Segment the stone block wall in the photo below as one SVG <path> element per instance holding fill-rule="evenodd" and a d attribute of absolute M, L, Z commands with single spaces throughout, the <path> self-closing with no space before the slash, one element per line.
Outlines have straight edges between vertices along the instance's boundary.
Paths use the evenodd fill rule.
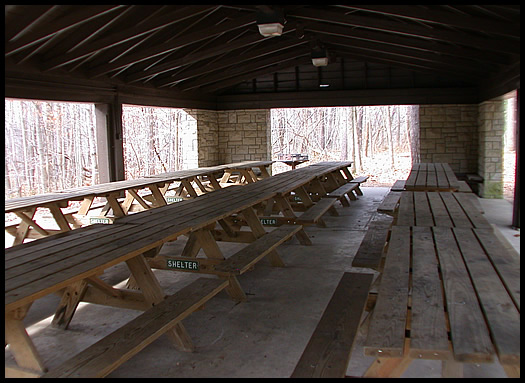
<path fill-rule="evenodd" d="M 420 105 L 420 162 L 447 162 L 456 173 L 476 173 L 478 169 L 478 105 L 462 104 L 458 105 Z"/>
<path fill-rule="evenodd" d="M 479 129 L 479 149 L 478 174 L 485 178 L 480 195 L 485 198 L 503 198 L 503 160 L 505 119 L 504 114 L 504 102 L 500 100 L 497 101 L 487 101 L 480 104 L 479 109 L 478 123 Z"/>
<path fill-rule="evenodd" d="M 270 109 L 254 109 L 252 110 L 244 110 L 218 111 L 218 123 L 219 163 L 229 163 L 250 160 L 271 160 L 271 146 Z"/>
<path fill-rule="evenodd" d="M 197 126 L 197 138 L 198 158 L 198 162 L 195 167 L 204 167 L 216 165 L 219 163 L 218 135 L 217 112 L 212 110 L 188 109 L 184 109 L 186 113 L 187 113 L 196 120 Z"/>

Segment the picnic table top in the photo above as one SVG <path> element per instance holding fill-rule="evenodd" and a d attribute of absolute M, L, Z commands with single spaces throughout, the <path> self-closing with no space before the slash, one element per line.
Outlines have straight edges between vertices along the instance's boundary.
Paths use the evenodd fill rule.
<path fill-rule="evenodd" d="M 457 191 L 459 188 L 459 183 L 455 174 L 448 163 L 413 163 L 410 174 L 405 183 L 405 190 L 442 191 Z"/>
<path fill-rule="evenodd" d="M 262 166 L 267 166 L 275 161 L 245 161 L 240 162 L 209 167 L 189 169 L 163 173 L 130 180 L 124 180 L 105 183 L 62 190 L 57 192 L 5 200 L 5 213 L 36 207 L 40 207 L 48 204 L 65 202 L 75 200 L 81 200 L 86 197 L 93 196 L 104 196 L 108 194 L 135 188 L 144 188 L 153 185 L 157 185 L 175 181 L 179 181 L 188 178 L 213 174 L 228 169 L 246 168 Z"/>
<path fill-rule="evenodd" d="M 467 193 L 447 192 L 401 191 L 395 222 L 396 225 L 417 226 L 431 226 L 464 227 L 491 228 L 490 224 L 481 212 L 478 207 L 473 204 Z"/>
<path fill-rule="evenodd" d="M 182 235 L 205 226 L 263 201 L 272 195 L 266 191 L 258 193 L 240 186 L 233 186 L 196 198 L 123 217 L 112 225 L 91 225 L 10 248 L 5 250 L 5 310 L 12 310 L 87 277 L 96 275 L 109 267 L 124 261 Z"/>
<path fill-rule="evenodd" d="M 507 251 L 491 229 L 484 228 L 446 227 L 393 226 L 376 303 L 370 324 L 369 334 L 364 346 L 366 355 L 398 358 L 402 357 L 449 360 L 452 355 L 457 362 L 493 362 L 496 354 L 502 364 L 520 366 L 520 322 L 519 318 L 520 302 L 520 259 Z"/>

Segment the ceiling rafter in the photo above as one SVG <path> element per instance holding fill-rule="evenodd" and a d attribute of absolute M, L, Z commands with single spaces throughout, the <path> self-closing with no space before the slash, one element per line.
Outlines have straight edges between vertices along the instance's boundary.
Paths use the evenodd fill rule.
<path fill-rule="evenodd" d="M 359 27 L 367 28 L 408 36 L 426 39 L 442 41 L 451 41 L 469 47 L 473 47 L 477 49 L 487 49 L 502 52 L 515 52 L 519 47 L 519 42 L 496 43 L 490 39 L 473 35 L 465 35 L 446 30 L 439 30 L 436 28 L 429 30 L 418 25 L 409 25 L 401 23 L 397 21 L 395 22 L 368 17 L 361 16 L 354 14 L 347 16 L 336 12 L 310 9 L 299 9 L 291 13 L 286 16 L 302 19 Z"/>
<path fill-rule="evenodd" d="M 223 59 L 218 63 L 209 63 L 206 65 L 200 65 L 195 68 L 187 70 L 170 77 L 164 81 L 159 81 L 158 86 L 164 86 L 184 80 L 186 80 L 196 76 L 204 75 L 208 73 L 223 70 L 223 69 L 233 65 L 239 66 L 248 61 L 261 58 L 264 59 L 266 56 L 274 54 L 283 50 L 289 50 L 297 46 L 303 45 L 308 42 L 295 39 L 289 39 L 287 40 L 281 40 L 275 43 L 267 40 L 261 43 L 259 47 L 243 54 L 235 55 L 227 59 Z"/>
<path fill-rule="evenodd" d="M 43 65 L 43 70 L 50 70 L 70 63 L 80 59 L 97 51 L 107 49 L 152 32 L 158 29 L 163 28 L 187 18 L 206 11 L 210 9 L 210 6 L 186 6 L 164 15 L 151 21 L 138 26 L 129 28 L 123 31 L 112 34 L 107 37 L 99 39 L 92 43 L 76 51 L 68 53 L 62 56 L 56 56 L 47 60 Z"/>
<path fill-rule="evenodd" d="M 191 89 L 209 84 L 217 81 L 223 78 L 227 78 L 236 76 L 267 66 L 300 57 L 310 55 L 310 49 L 298 46 L 293 49 L 288 49 L 285 53 L 280 52 L 276 54 L 269 55 L 242 63 L 231 65 L 225 68 L 221 68 L 212 72 L 213 74 L 204 75 L 196 79 L 189 80 L 185 80 L 181 85 L 177 85 L 180 89 L 185 90 Z"/>
<path fill-rule="evenodd" d="M 483 22 L 483 28 L 484 32 L 513 37 L 519 37 L 520 33 L 519 27 L 509 26 L 508 23 L 487 19 L 482 20 L 478 19 L 461 17 L 438 9 L 429 10 L 415 5 L 342 5 L 338 7 L 346 8 L 378 13 L 384 15 L 389 15 L 411 20 L 460 28 L 477 31 L 481 30 L 479 22 Z"/>
<path fill-rule="evenodd" d="M 224 33 L 230 30 L 244 27 L 256 23 L 252 15 L 246 15 L 241 17 L 237 18 L 210 28 L 204 28 L 200 30 L 189 33 L 174 41 L 160 44 L 127 56 L 101 67 L 90 70 L 90 76 L 94 78 L 98 76 L 131 64 L 133 64 L 174 50 L 197 41 L 201 41 L 210 37 Z"/>
<path fill-rule="evenodd" d="M 34 32 L 16 39 L 12 39 L 12 42 L 8 42 L 6 46 L 6 55 L 10 55 L 30 46 L 38 43 L 45 39 L 49 38 L 56 34 L 70 29 L 87 22 L 92 19 L 123 8 L 125 6 L 113 6 L 103 5 L 101 6 L 97 6 L 86 11 L 79 9 L 68 14 L 68 17 L 61 17 L 58 21 L 45 23 L 44 25 L 38 28 L 36 33 Z"/>

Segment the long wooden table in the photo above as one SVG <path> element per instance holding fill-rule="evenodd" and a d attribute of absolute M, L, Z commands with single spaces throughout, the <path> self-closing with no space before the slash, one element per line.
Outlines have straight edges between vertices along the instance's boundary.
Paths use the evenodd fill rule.
<path fill-rule="evenodd" d="M 138 179 L 113 182 L 70 189 L 59 192 L 7 200 L 5 202 L 5 213 L 14 213 L 20 218 L 20 222 L 15 225 L 6 226 L 6 231 L 15 236 L 13 245 L 23 243 L 26 238 L 37 238 L 80 227 L 85 224 L 100 223 L 110 223 L 116 218 L 125 216 L 137 206 L 139 210 L 154 208 L 185 199 L 197 197 L 201 193 L 217 190 L 221 188 L 217 177 L 241 170 L 246 176 L 247 182 L 253 182 L 258 179 L 253 174 L 252 168 L 259 168 L 263 177 L 269 177 L 267 168 L 274 161 L 245 161 L 243 162 L 163 173 Z M 67 208 L 71 201 L 82 201 L 76 217 L 83 217 L 87 215 L 96 198 L 104 198 L 106 202 L 100 215 L 89 218 L 89 222 L 83 221 L 63 212 L 62 208 Z M 57 228 L 43 228 L 37 221 L 35 214 L 37 209 L 46 208 L 50 210 Z M 174 196 L 167 196 L 168 187 L 176 182 L 179 184 Z"/>
<path fill-rule="evenodd" d="M 252 241 L 265 235 L 265 231 L 253 210 L 253 206 L 273 196 L 266 191 L 260 192 L 239 186 L 222 189 L 198 198 L 160 207 L 124 217 L 112 225 L 97 224 L 62 233 L 7 249 L 5 253 L 5 302 L 6 324 L 6 341 L 14 355 L 19 368 L 43 372 L 45 365 L 26 332 L 22 321 L 33 302 L 46 295 L 64 290 L 62 300 L 57 310 L 53 323 L 61 327 L 67 327 L 80 300 L 120 307 L 143 310 L 163 299 L 163 292 L 146 259 L 155 257 L 163 244 L 182 235 L 190 235 L 189 244 L 183 252 L 184 261 L 191 261 L 194 254 L 186 253 L 195 248 L 192 243 L 198 242 L 198 249 L 203 248 L 210 265 L 219 263 L 225 259 L 209 230 L 218 223 L 226 227 L 224 220 L 233 215 L 243 214 L 251 230 Z M 134 280 L 142 293 L 116 289 L 103 282 L 99 277 L 105 269 L 126 261 Z M 181 323 L 171 333 L 181 347 L 188 348 L 192 345 Z M 229 285 L 227 291 L 235 298 L 243 297 L 243 292 L 234 277 L 228 275 Z M 281 266 L 278 255 L 274 249 L 269 255 L 274 265 Z"/>
<path fill-rule="evenodd" d="M 459 183 L 455 174 L 448 163 L 414 163 L 405 184 L 405 190 L 418 191 L 457 191 L 459 188 Z"/>
<path fill-rule="evenodd" d="M 365 355 L 377 357 L 364 375 L 368 377 L 400 377 L 413 360 L 420 359 L 442 360 L 442 376 L 447 377 L 462 377 L 463 363 L 489 363 L 498 359 L 509 377 L 520 377 L 520 256 L 503 243 L 468 193 L 435 191 L 402 191 L 389 194 L 378 211 L 392 215 L 394 219 L 388 234 L 380 236 L 387 239 L 383 261 L 380 265 L 379 285 L 373 310 L 368 320 L 368 335 L 364 345 Z"/>
<path fill-rule="evenodd" d="M 274 248 L 294 234 L 308 240 L 300 225 L 289 225 L 266 232 L 256 212 L 257 206 L 277 196 L 279 191 L 283 193 L 298 187 L 297 180 L 289 175 L 273 177 L 243 186 L 233 186 L 202 195 L 197 198 L 140 212 L 120 218 L 112 225 L 96 224 L 61 233 L 7 249 L 5 253 L 5 289 L 6 339 L 18 365 L 9 367 L 9 371 L 29 370 L 36 374 L 45 370 L 45 365 L 24 328 L 23 320 L 34 301 L 52 293 L 62 293 L 62 298 L 53 320 L 55 326 L 67 328 L 80 301 L 138 310 L 146 310 L 162 300 L 165 295 L 150 268 L 159 268 L 176 271 L 186 271 L 217 275 L 228 280 L 227 291 L 234 300 L 243 301 L 245 295 L 235 276 L 247 270 L 266 255 L 273 266 L 285 266 Z M 141 292 L 114 288 L 99 278 L 106 269 L 123 262 L 130 268 L 132 283 L 139 288 Z M 163 244 L 182 236 L 189 236 L 181 255 L 160 256 L 159 252 Z M 216 241 L 227 240 L 247 243 L 245 250 L 226 258 Z M 191 340 L 179 322 L 170 335 L 182 349 L 191 349 Z M 233 223 L 241 218 L 250 230 L 238 230 Z M 312 175 L 329 174 L 333 167 L 310 171 Z M 200 249 L 204 250 L 204 256 L 197 257 Z M 220 227 L 224 236 L 216 235 Z"/>
<path fill-rule="evenodd" d="M 395 192 L 396 203 L 381 205 L 378 209 L 379 212 L 385 213 L 394 217 L 394 224 L 398 225 L 413 226 L 434 226 L 457 227 L 467 227 L 490 228 L 491 226 L 479 209 L 473 202 L 470 196 L 465 193 L 449 192 L 404 191 L 402 192 Z"/>
<path fill-rule="evenodd" d="M 495 236 L 493 230 L 484 228 L 450 227 L 393 226 L 391 232 L 375 306 L 371 315 L 367 338 L 364 344 L 365 354 L 377 358 L 364 375 L 368 377 L 400 377 L 413 360 L 422 359 L 442 360 L 442 377 L 462 377 L 462 367 L 464 363 L 489 363 L 498 359 L 509 377 L 520 377 L 520 260 L 505 248 L 504 244 Z"/>

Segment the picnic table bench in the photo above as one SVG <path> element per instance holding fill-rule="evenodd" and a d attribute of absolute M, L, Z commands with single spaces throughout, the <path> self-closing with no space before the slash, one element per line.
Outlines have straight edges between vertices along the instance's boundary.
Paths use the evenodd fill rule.
<path fill-rule="evenodd" d="M 150 317 L 160 315 L 162 311 L 154 308 L 165 299 L 162 289 L 151 270 L 149 260 L 162 264 L 162 268 L 176 270 L 195 267 L 194 261 L 216 265 L 227 261 L 209 230 L 219 222 L 227 228 L 226 219 L 235 214 L 242 214 L 251 229 L 252 242 L 244 248 L 254 258 L 236 256 L 229 272 L 217 272 L 227 283 L 201 289 L 183 312 L 171 315 L 162 326 L 140 338 L 139 345 L 133 345 L 131 349 L 125 350 L 127 346 L 117 347 L 123 357 L 112 362 L 110 370 L 101 369 L 97 372 L 90 368 L 88 374 L 103 375 L 125 361 L 160 334 L 167 332 L 180 349 L 191 350 L 193 345 L 180 320 L 224 288 L 234 300 L 245 300 L 245 295 L 236 278 L 239 273 L 245 271 L 239 261 L 250 265 L 268 255 L 273 266 L 285 266 L 274 248 L 299 230 L 301 226 L 289 226 L 267 234 L 252 207 L 272 196 L 267 191 L 255 192 L 239 187 L 231 187 L 178 203 L 148 210 L 124 217 L 111 225 L 95 224 L 6 249 L 5 282 L 6 341 L 17 362 L 17 366 L 6 366 L 6 374 L 15 375 L 22 370 L 38 375 L 45 371 L 45 365 L 24 328 L 22 321 L 34 301 L 51 293 L 62 292 L 62 298 L 52 323 L 59 327 L 67 328 L 80 301 L 146 311 L 145 316 L 141 316 L 118 334 L 128 334 L 143 327 Z M 98 278 L 106 269 L 122 262 L 127 264 L 133 278 L 141 292 L 117 289 Z M 189 236 L 181 258 L 173 257 L 162 258 L 158 253 L 163 243 L 174 240 L 183 235 Z M 206 258 L 197 259 L 195 250 L 204 249 Z M 183 298 L 171 298 L 168 306 Z M 153 321 L 157 327 L 162 322 Z M 80 367 L 75 363 L 75 370 Z"/>

